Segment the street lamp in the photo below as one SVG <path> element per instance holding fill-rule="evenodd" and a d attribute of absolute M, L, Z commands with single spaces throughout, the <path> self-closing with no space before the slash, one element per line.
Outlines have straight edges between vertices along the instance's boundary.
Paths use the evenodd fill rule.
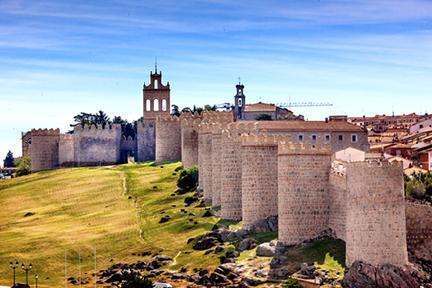
<path fill-rule="evenodd" d="M 38 276 L 39 278 L 38 274 L 35 274 L 35 284 L 36 288 L 38 288 Z"/>
<path fill-rule="evenodd" d="M 25 271 L 26 275 L 26 285 L 28 285 L 28 273 L 32 268 L 32 264 L 30 263 L 27 267 L 24 262 L 23 264 L 22 262 L 21 268 Z"/>
<path fill-rule="evenodd" d="M 16 271 L 15 271 L 19 266 L 18 260 L 17 262 L 15 259 L 15 262 L 11 261 L 10 264 L 10 268 L 13 269 L 13 284 L 15 287 L 16 283 Z"/>

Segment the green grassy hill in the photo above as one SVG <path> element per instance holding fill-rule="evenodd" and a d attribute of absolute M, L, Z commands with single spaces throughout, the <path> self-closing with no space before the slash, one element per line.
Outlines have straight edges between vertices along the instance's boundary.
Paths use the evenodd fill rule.
<path fill-rule="evenodd" d="M 219 263 L 217 258 L 201 257 L 203 252 L 193 251 L 187 244 L 187 239 L 202 234 L 211 229 L 218 220 L 214 217 L 204 218 L 200 217 L 204 212 L 204 208 L 185 208 L 197 216 L 191 216 L 180 211 L 184 206 L 184 198 L 189 195 L 171 195 L 176 189 L 177 174 L 175 170 L 181 163 L 174 163 L 161 166 L 152 166 L 148 164 L 136 164 L 97 168 L 78 168 L 47 171 L 0 182 L 0 285 L 11 284 L 12 272 L 8 263 L 15 259 L 32 262 L 36 273 L 40 274 L 40 287 L 59 287 L 64 280 L 65 270 L 64 259 L 66 250 L 67 258 L 67 276 L 79 277 L 79 254 L 82 262 L 81 275 L 90 278 L 94 270 L 93 252 L 96 248 L 98 270 L 106 268 L 115 263 L 143 260 L 142 253 L 148 252 L 155 253 L 159 252 L 177 258 L 172 270 L 181 266 L 198 267 L 214 266 Z M 158 224 L 162 215 L 171 215 L 171 221 L 163 224 Z M 24 282 L 23 272 L 19 271 L 18 280 Z M 191 218 L 199 223 L 190 222 Z"/>
<path fill-rule="evenodd" d="M 220 264 L 219 258 L 224 252 L 214 253 L 204 256 L 205 251 L 195 251 L 187 244 L 187 240 L 210 231 L 216 223 L 228 225 L 232 228 L 240 227 L 242 223 L 230 223 L 215 217 L 202 217 L 206 208 L 195 206 L 185 207 L 184 199 L 193 194 L 175 195 L 178 174 L 177 169 L 182 163 L 175 163 L 156 166 L 146 163 L 93 168 L 76 168 L 46 171 L 0 182 L 0 285 L 10 285 L 12 280 L 12 271 L 9 267 L 9 262 L 14 260 L 32 262 L 34 267 L 33 272 L 40 274 L 39 287 L 64 287 L 65 267 L 67 276 L 88 278 L 89 283 L 93 283 L 94 261 L 94 253 L 96 250 L 96 271 L 107 268 L 116 263 L 131 263 L 141 260 L 146 261 L 156 254 L 163 254 L 173 257 L 174 261 L 166 269 L 175 270 L 185 266 L 190 271 L 194 268 L 213 268 Z M 319 268 L 343 274 L 344 244 L 339 241 L 331 241 L 323 240 L 307 246 L 294 247 L 289 250 L 287 256 L 291 264 L 296 267 L 304 262 L 315 263 Z M 268 267 L 271 257 L 255 257 L 255 250 L 243 251 L 237 260 L 251 267 Z M 253 235 L 259 243 L 277 238 L 277 233 L 269 232 Z M 17 280 L 22 283 L 25 281 L 24 275 L 19 268 Z M 160 224 L 158 220 L 167 215 L 171 217 L 170 221 Z M 226 243 L 225 248 L 233 249 L 233 245 Z M 34 283 L 33 273 L 30 278 L 30 284 Z M 67 259 L 65 266 L 65 251 Z M 181 212 L 186 209 L 187 213 Z"/>

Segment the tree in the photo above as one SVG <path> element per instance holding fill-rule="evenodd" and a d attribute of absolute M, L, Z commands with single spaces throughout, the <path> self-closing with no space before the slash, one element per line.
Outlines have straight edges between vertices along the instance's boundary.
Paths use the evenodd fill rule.
<path fill-rule="evenodd" d="M 74 127 L 80 124 L 83 126 L 86 125 L 101 125 L 104 127 L 107 125 L 111 124 L 110 118 L 108 117 L 106 113 L 101 110 L 100 110 L 95 114 L 83 112 L 73 117 L 75 122 L 69 126 Z"/>
<path fill-rule="evenodd" d="M 255 119 L 255 120 L 260 121 L 271 121 L 272 119 L 271 115 L 267 114 L 262 114 L 258 115 Z"/>
<path fill-rule="evenodd" d="M 31 173 L 31 158 L 27 156 L 28 157 L 22 157 L 17 166 L 16 172 L 16 176 L 20 176 L 27 175 Z"/>
<path fill-rule="evenodd" d="M 171 109 L 171 115 L 178 116 L 180 116 L 181 113 L 178 106 L 174 104 L 170 106 L 172 107 L 172 111 Z"/>
<path fill-rule="evenodd" d="M 10 151 L 9 150 L 3 162 L 3 167 L 7 167 L 12 168 L 10 167 L 15 167 L 14 159 L 13 155 L 14 154 Z"/>

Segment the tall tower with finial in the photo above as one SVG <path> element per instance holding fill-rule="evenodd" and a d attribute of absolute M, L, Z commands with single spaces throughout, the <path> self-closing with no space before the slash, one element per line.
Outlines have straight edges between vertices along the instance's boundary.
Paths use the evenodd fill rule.
<path fill-rule="evenodd" d="M 236 86 L 236 94 L 234 97 L 234 120 L 239 120 L 244 119 L 244 115 L 245 105 L 246 104 L 245 99 L 244 90 L 244 86 L 241 82 L 240 76 L 239 78 L 239 82 Z"/>
<path fill-rule="evenodd" d="M 157 70 L 157 58 L 155 58 L 155 69 L 154 74 L 151 70 L 150 75 L 150 82 L 147 86 L 144 82 L 143 89 L 143 112 L 144 120 L 155 120 L 157 116 L 165 116 L 170 114 L 170 85 L 168 81 L 166 85 L 163 85 L 162 80 L 162 72 Z"/>

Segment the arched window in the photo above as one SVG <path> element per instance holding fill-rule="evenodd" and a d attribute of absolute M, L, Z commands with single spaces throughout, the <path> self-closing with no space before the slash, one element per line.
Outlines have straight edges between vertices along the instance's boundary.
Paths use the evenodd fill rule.
<path fill-rule="evenodd" d="M 238 100 L 238 106 L 241 107 L 242 107 L 242 100 L 240 97 Z"/>
<path fill-rule="evenodd" d="M 159 103 L 158 99 L 154 99 L 153 107 L 153 111 L 159 111 Z"/>
<path fill-rule="evenodd" d="M 163 99 L 161 105 L 161 110 L 163 111 L 167 111 L 167 103 L 166 99 Z"/>
<path fill-rule="evenodd" d="M 154 89 L 158 89 L 158 81 L 156 78 L 154 81 Z"/>
<path fill-rule="evenodd" d="M 146 111 L 151 111 L 151 102 L 148 98 L 146 101 L 145 108 Z"/>

